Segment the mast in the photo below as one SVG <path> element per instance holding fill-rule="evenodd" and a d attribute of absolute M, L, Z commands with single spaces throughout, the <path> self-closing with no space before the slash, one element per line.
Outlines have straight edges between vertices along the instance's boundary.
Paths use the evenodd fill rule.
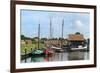
<path fill-rule="evenodd" d="M 50 21 L 50 38 L 52 38 L 52 27 L 51 18 Z"/>
<path fill-rule="evenodd" d="M 52 28 L 51 17 L 50 20 L 50 45 L 51 47 L 51 43 L 52 35 Z"/>
<path fill-rule="evenodd" d="M 40 24 L 39 22 L 38 29 L 38 48 L 39 50 L 39 46 L 40 36 Z"/>
<path fill-rule="evenodd" d="M 61 34 L 62 32 L 61 36 L 62 34 L 61 39 L 62 37 L 61 42 L 61 47 L 62 49 L 63 41 L 63 34 L 64 22 L 64 18 L 62 21 L 62 30 Z"/>

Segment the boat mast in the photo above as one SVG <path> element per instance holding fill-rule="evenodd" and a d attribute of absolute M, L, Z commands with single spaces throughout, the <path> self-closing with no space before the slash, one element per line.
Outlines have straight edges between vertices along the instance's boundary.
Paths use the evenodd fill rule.
<path fill-rule="evenodd" d="M 63 41 L 63 34 L 64 22 L 64 18 L 62 21 L 62 30 L 61 34 L 62 32 L 61 41 L 61 47 L 62 49 Z"/>
<path fill-rule="evenodd" d="M 51 43 L 52 35 L 52 28 L 51 17 L 50 20 L 50 45 L 51 47 Z"/>
<path fill-rule="evenodd" d="M 40 36 L 40 24 L 39 22 L 38 29 L 38 48 L 39 50 L 39 46 Z"/>
<path fill-rule="evenodd" d="M 52 27 L 51 18 L 50 21 L 50 38 L 52 38 Z"/>

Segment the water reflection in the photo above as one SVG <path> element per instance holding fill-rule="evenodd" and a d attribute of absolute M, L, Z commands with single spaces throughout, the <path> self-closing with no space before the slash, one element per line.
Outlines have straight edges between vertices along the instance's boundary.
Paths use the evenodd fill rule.
<path fill-rule="evenodd" d="M 68 60 L 84 60 L 84 53 L 82 52 L 70 52 L 68 55 Z"/>
<path fill-rule="evenodd" d="M 41 55 L 43 56 L 33 56 L 26 59 L 26 61 L 27 63 L 32 62 L 46 62 L 59 61 L 66 61 L 79 60 L 88 60 L 89 58 L 89 52 L 81 52 L 77 51 L 79 52 L 75 51 L 77 52 L 68 52 L 56 53 L 51 56 Z M 25 63 L 25 60 L 20 61 L 23 63 Z"/>

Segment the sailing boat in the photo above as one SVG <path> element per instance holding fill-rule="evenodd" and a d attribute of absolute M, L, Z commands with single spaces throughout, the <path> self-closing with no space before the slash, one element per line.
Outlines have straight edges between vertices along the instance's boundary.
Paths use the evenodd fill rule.
<path fill-rule="evenodd" d="M 50 20 L 50 43 L 48 48 L 47 46 L 47 49 L 43 52 L 47 55 L 53 55 L 54 53 L 54 51 L 51 44 L 52 32 L 52 27 L 51 18 Z"/>
<path fill-rule="evenodd" d="M 63 30 L 64 24 L 64 20 L 63 18 L 62 25 L 62 29 L 61 34 L 62 32 L 61 37 L 62 37 L 61 42 L 61 43 L 60 47 L 52 46 L 51 48 L 55 49 L 57 52 L 63 52 L 62 46 L 63 44 Z"/>
<path fill-rule="evenodd" d="M 39 22 L 38 31 L 38 48 L 33 50 L 32 53 L 34 55 L 40 55 L 44 53 L 44 51 L 40 49 L 39 50 L 39 45 L 40 41 L 39 43 L 40 37 L 40 24 Z"/>

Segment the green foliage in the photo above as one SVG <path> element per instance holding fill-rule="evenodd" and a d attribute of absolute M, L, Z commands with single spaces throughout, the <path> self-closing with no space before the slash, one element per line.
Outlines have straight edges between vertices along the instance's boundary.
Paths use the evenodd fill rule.
<path fill-rule="evenodd" d="M 38 49 L 38 43 L 36 42 L 33 44 L 21 44 L 21 54 L 25 54 L 25 48 L 27 51 L 27 53 L 31 52 L 31 48 L 34 49 Z M 43 43 L 39 43 L 39 49 L 43 49 L 44 48 L 44 44 Z"/>
<path fill-rule="evenodd" d="M 41 38 L 41 40 L 46 41 L 48 39 L 46 38 Z"/>
<path fill-rule="evenodd" d="M 80 34 L 80 32 L 76 32 L 75 34 Z"/>
<path fill-rule="evenodd" d="M 24 36 L 25 35 L 21 35 L 21 40 L 25 40 L 29 39 L 32 40 L 32 38 Z"/>

